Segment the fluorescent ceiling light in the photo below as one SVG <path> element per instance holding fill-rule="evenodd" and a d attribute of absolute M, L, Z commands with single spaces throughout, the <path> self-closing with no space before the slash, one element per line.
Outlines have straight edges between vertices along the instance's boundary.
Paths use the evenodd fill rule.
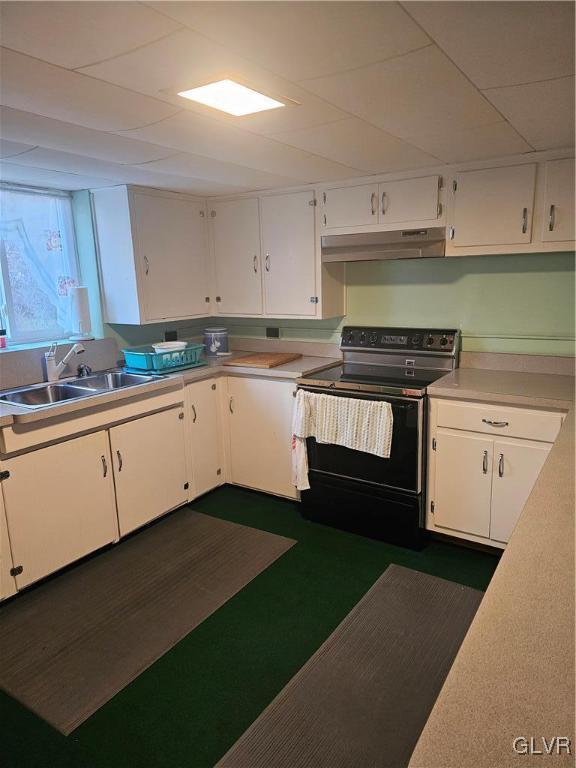
<path fill-rule="evenodd" d="M 283 103 L 262 94 L 254 90 L 228 79 L 219 81 L 178 93 L 178 95 L 236 116 L 241 116 L 286 106 Z"/>

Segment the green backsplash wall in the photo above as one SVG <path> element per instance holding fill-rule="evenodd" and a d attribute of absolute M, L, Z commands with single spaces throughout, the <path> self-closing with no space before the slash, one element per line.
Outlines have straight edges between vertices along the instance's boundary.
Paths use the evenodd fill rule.
<path fill-rule="evenodd" d="M 198 334 L 205 325 L 217 323 L 228 327 L 232 335 L 262 337 L 266 326 L 280 326 L 282 338 L 337 342 L 341 324 L 458 327 L 463 331 L 463 350 L 478 351 L 569 355 L 574 354 L 574 254 L 535 254 L 355 263 L 347 265 L 347 317 L 323 321 L 220 318 L 209 321 L 180 323 L 139 327 L 127 326 L 109 326 L 108 334 L 116 336 L 121 344 L 139 344 L 162 338 L 164 328 L 179 328 L 182 336 Z"/>

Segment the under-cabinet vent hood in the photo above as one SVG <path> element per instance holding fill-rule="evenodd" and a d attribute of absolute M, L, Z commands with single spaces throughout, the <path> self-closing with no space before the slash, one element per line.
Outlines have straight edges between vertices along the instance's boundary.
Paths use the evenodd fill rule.
<path fill-rule="evenodd" d="M 417 258 L 441 257 L 445 256 L 445 229 L 441 227 L 433 227 L 421 229 L 415 229 L 336 235 L 323 235 L 321 239 L 322 263 L 342 262 L 386 260 Z"/>

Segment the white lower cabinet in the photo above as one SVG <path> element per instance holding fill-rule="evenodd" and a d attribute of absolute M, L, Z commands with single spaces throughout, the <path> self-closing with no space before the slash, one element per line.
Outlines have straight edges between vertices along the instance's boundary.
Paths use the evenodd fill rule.
<path fill-rule="evenodd" d="M 500 546 L 507 543 L 548 455 L 562 422 L 562 414 L 489 404 L 432 400 L 430 410 L 430 448 L 428 474 L 428 514 L 427 525 L 429 529 Z M 498 437 L 498 430 L 511 430 L 519 435 L 528 434 L 531 439 L 519 437 Z M 473 423 L 478 431 L 469 431 Z"/>
<path fill-rule="evenodd" d="M 188 499 L 188 486 L 186 465 L 183 414 L 181 408 L 172 408 L 110 428 L 110 442 L 112 453 L 120 534 L 125 535 L 164 513 L 185 503 Z"/>
<path fill-rule="evenodd" d="M 104 430 L 2 461 L 2 468 L 11 474 L 2 484 L 10 542 L 18 590 L 97 549 L 118 539 L 115 499 L 108 435 Z"/>
<path fill-rule="evenodd" d="M 494 442 L 494 452 L 490 531 L 490 539 L 505 543 L 509 540 L 515 525 L 535 483 L 551 448 L 550 444 L 535 443 L 508 440 Z"/>
<path fill-rule="evenodd" d="M 296 386 L 293 382 L 234 377 L 227 377 L 228 401 L 229 470 L 230 482 L 290 498 L 298 498 L 298 493 L 291 481 L 291 449 L 293 396 Z"/>
<path fill-rule="evenodd" d="M 207 379 L 187 385 L 185 393 L 185 422 L 187 442 L 188 476 L 191 483 L 189 498 L 194 498 L 209 491 L 225 482 L 224 460 L 220 408 L 220 392 L 225 386 L 225 380 Z"/>
<path fill-rule="evenodd" d="M 478 435 L 462 433 L 451 433 L 439 430 L 436 440 L 436 492 L 434 502 L 434 519 L 437 526 L 465 532 L 488 538 L 490 529 L 490 503 L 492 479 L 492 465 L 493 445 L 491 440 Z"/>

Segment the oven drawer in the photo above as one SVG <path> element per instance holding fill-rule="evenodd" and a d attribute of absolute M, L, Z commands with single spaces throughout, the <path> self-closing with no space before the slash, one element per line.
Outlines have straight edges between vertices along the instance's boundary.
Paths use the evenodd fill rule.
<path fill-rule="evenodd" d="M 548 412 L 508 406 L 504 407 L 482 403 L 457 402 L 442 400 L 437 400 L 437 422 L 438 426 L 462 430 L 478 432 L 494 435 L 501 435 L 547 442 L 554 442 L 561 426 L 563 418 L 563 414 L 555 412 Z"/>

